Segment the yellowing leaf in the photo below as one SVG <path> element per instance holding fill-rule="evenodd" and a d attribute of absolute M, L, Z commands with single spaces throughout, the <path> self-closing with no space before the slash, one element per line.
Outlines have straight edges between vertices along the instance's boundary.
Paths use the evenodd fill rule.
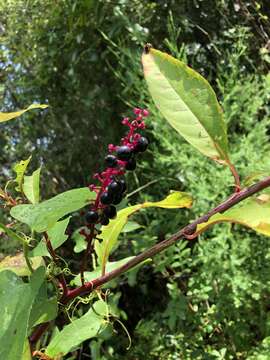
<path fill-rule="evenodd" d="M 18 117 L 25 113 L 26 112 L 32 109 L 38 109 L 36 108 L 44 109 L 48 107 L 48 105 L 34 104 L 32 104 L 27 108 L 23 110 L 15 111 L 17 112 L 6 113 L 0 112 L 0 123 L 3 122 L 5 122 Z"/>
<path fill-rule="evenodd" d="M 16 275 L 21 276 L 27 276 L 31 275 L 31 273 L 26 263 L 23 253 L 20 253 L 14 256 L 8 256 L 3 259 L 0 263 L 0 272 L 5 270 L 9 270 L 15 273 Z M 42 257 L 34 257 L 32 259 L 31 257 L 32 268 L 36 270 L 39 266 L 43 266 L 44 264 Z"/>
<path fill-rule="evenodd" d="M 206 80 L 199 74 L 182 62 L 165 53 L 151 48 L 148 52 L 143 54 L 142 59 L 144 73 L 149 89 L 151 95 L 157 107 L 172 127 L 188 141 L 192 145 L 208 157 L 221 161 L 228 161 L 228 149 L 226 127 L 222 114 L 221 108 L 218 102 L 214 91 Z"/>
<path fill-rule="evenodd" d="M 270 198 L 269 194 L 262 194 L 257 197 L 249 199 L 222 214 L 219 213 L 213 216 L 206 222 L 198 225 L 196 231 L 200 233 L 204 231 L 209 227 L 214 224 L 222 222 L 229 222 L 241 224 L 250 228 L 260 233 L 265 235 L 270 236 Z"/>
<path fill-rule="evenodd" d="M 97 254 L 99 264 L 101 264 L 103 271 L 103 273 L 109 256 L 112 250 L 115 246 L 117 242 L 118 237 L 127 221 L 130 216 L 137 211 L 144 208 L 153 207 L 158 207 L 170 209 L 177 208 L 190 208 L 192 204 L 192 198 L 188 194 L 181 192 L 173 192 L 163 200 L 158 202 L 147 202 L 126 208 L 119 211 L 116 219 L 110 221 L 109 225 L 101 227 L 102 232 L 99 236 L 102 240 L 101 242 L 97 241 L 95 243 L 95 250 Z"/>

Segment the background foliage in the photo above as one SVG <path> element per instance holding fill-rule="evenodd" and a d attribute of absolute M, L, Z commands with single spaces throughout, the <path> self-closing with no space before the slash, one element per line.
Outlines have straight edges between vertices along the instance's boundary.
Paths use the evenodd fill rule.
<path fill-rule="evenodd" d="M 50 103 L 50 108 L 38 115 L 34 112 L 24 115 L 23 121 L 0 126 L 1 161 L 4 165 L 0 177 L 2 183 L 12 176 L 10 169 L 15 161 L 27 158 L 33 152 L 33 169 L 42 164 L 43 189 L 41 197 L 46 198 L 69 188 L 87 185 L 93 172 L 101 168 L 107 144 L 119 138 L 121 116 L 135 105 L 148 107 L 152 114 L 148 130 L 151 147 L 135 175 L 129 177 L 129 192 L 152 182 L 150 186 L 127 198 L 132 203 L 163 198 L 171 189 L 190 192 L 196 200 L 192 210 L 173 210 L 166 215 L 159 209 L 136 215 L 136 220 L 142 227 L 133 232 L 123 234 L 119 253 L 125 256 L 130 256 L 173 233 L 180 227 L 215 204 L 231 191 L 232 179 L 227 169 L 215 165 L 194 150 L 168 126 L 152 104 L 142 74 L 140 59 L 143 44 L 147 42 L 185 61 L 208 79 L 217 91 L 224 110 L 230 139 L 232 159 L 243 178 L 254 171 L 269 171 L 269 121 L 270 11 L 268 1 L 176 0 L 154 1 L 129 0 L 115 1 L 82 0 L 72 1 L 39 1 L 9 0 L 1 3 L 1 40 L 0 57 L 2 110 L 22 108 L 34 101 Z M 268 268 L 270 248 L 268 239 L 235 225 L 224 224 L 215 227 L 195 243 L 181 243 L 160 255 L 138 272 L 130 272 L 127 281 L 122 281 L 113 289 L 124 321 L 132 337 L 133 345 L 127 352 L 127 336 L 119 325 L 117 336 L 112 337 L 110 330 L 103 334 L 103 338 L 85 344 L 81 350 L 82 358 L 103 359 L 270 359 L 269 292 L 270 272 Z M 20 244 L 7 244 L 1 240 L 2 254 L 15 252 Z M 71 249 L 66 248 L 62 255 L 68 257 Z M 70 240 L 70 248 L 75 244 Z"/>

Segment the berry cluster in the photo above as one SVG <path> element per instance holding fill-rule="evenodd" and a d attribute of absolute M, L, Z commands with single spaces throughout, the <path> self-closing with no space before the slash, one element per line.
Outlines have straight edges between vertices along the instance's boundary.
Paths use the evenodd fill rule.
<path fill-rule="evenodd" d="M 95 174 L 94 178 L 98 180 L 101 185 L 99 186 L 92 184 L 88 187 L 93 191 L 97 192 L 97 196 L 89 211 L 85 214 L 85 219 L 89 228 L 96 224 L 108 225 L 110 220 L 116 217 L 117 213 L 115 205 L 119 204 L 123 198 L 127 188 L 126 183 L 123 177 L 126 171 L 131 171 L 136 169 L 136 155 L 141 152 L 143 152 L 147 149 L 148 143 L 148 139 L 144 137 L 137 131 L 145 128 L 145 124 L 144 120 L 150 113 L 146 110 L 134 108 L 135 119 L 125 118 L 121 121 L 123 125 L 128 126 L 129 130 L 125 137 L 121 139 L 121 145 L 117 146 L 112 144 L 108 146 L 109 153 L 105 158 L 105 163 L 107 167 L 103 172 Z"/>

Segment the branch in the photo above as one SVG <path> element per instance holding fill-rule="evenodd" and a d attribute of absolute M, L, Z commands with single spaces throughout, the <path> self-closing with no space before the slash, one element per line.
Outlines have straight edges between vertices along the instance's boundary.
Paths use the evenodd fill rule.
<path fill-rule="evenodd" d="M 223 213 L 245 199 L 270 186 L 270 176 L 269 176 L 253 185 L 238 192 L 233 194 L 227 199 L 216 207 L 212 209 L 206 214 L 200 217 L 180 230 L 169 238 L 164 240 L 136 256 L 132 259 L 122 266 L 102 276 L 84 284 L 83 286 L 76 288 L 72 290 L 68 290 L 67 295 L 62 297 L 61 303 L 66 304 L 77 296 L 85 295 L 129 270 L 133 268 L 147 259 L 152 257 L 168 248 L 182 238 L 188 237 L 196 232 L 197 225 L 208 221 L 210 217 L 218 213 Z"/>

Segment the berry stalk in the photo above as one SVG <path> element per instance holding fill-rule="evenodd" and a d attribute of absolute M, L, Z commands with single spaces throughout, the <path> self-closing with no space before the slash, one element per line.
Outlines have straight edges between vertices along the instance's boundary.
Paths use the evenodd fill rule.
<path fill-rule="evenodd" d="M 145 119 L 150 114 L 147 110 L 136 108 L 133 110 L 135 117 L 131 119 L 127 117 L 122 120 L 122 124 L 128 127 L 128 132 L 121 140 L 120 145 L 109 144 L 108 149 L 109 153 L 105 156 L 105 163 L 107 167 L 101 173 L 97 173 L 93 176 L 99 183 L 98 185 L 90 184 L 89 187 L 91 191 L 95 191 L 97 195 L 95 201 L 90 207 L 89 211 L 85 214 L 85 227 L 81 232 L 87 242 L 87 246 L 81 266 L 80 272 L 82 285 L 84 285 L 84 273 L 87 263 L 89 257 L 93 247 L 93 242 L 99 232 L 97 225 L 105 226 L 109 224 L 110 220 L 117 216 L 117 210 L 115 206 L 119 204 L 125 195 L 127 187 L 124 177 L 126 171 L 132 171 L 136 169 L 137 161 L 136 156 L 140 153 L 144 152 L 147 148 L 149 143 L 147 138 L 141 135 L 139 131 L 145 129 Z"/>

